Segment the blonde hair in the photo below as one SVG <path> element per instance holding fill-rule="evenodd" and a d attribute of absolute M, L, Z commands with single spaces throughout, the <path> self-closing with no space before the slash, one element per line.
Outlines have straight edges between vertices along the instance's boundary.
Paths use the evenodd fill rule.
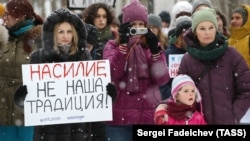
<path fill-rule="evenodd" d="M 70 48 L 69 55 L 75 54 L 78 50 L 78 36 L 77 32 L 75 28 L 71 23 L 67 22 L 68 23 L 71 25 L 73 37 L 72 42 L 72 44 Z M 54 37 L 54 44 L 53 48 L 58 54 L 59 52 L 59 50 L 57 46 L 56 38 L 56 34 L 59 26 L 63 23 L 65 22 L 59 22 L 61 23 L 57 23 L 54 28 L 53 35 L 54 33 L 53 37 L 54 35 L 53 39 Z"/>
<path fill-rule="evenodd" d="M 184 40 L 182 36 L 183 33 L 181 33 L 177 38 L 176 36 L 176 40 L 175 45 L 178 46 L 178 47 L 186 50 L 186 47 L 187 45 Z"/>
<path fill-rule="evenodd" d="M 157 27 L 159 31 L 158 34 L 158 38 L 162 49 L 165 50 L 167 48 L 167 44 L 168 42 L 167 38 L 163 33 L 159 27 Z"/>

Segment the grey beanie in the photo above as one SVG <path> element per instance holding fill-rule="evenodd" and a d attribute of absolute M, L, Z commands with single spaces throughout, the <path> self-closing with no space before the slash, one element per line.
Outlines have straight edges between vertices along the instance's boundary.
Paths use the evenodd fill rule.
<path fill-rule="evenodd" d="M 245 24 L 247 20 L 248 14 L 246 10 L 243 6 L 238 6 L 240 7 L 235 8 L 232 13 L 238 13 L 242 15 L 243 19 L 243 26 Z"/>
<path fill-rule="evenodd" d="M 162 27 L 162 23 L 161 25 L 162 20 L 161 20 L 160 16 L 153 14 L 149 14 L 148 17 L 148 23 L 146 24 L 151 25 L 161 28 Z"/>
<path fill-rule="evenodd" d="M 199 7 L 201 5 L 205 5 L 209 7 L 210 8 L 212 8 L 212 4 L 210 0 L 194 0 L 192 4 L 193 6 L 192 13 L 194 13 L 198 6 Z"/>

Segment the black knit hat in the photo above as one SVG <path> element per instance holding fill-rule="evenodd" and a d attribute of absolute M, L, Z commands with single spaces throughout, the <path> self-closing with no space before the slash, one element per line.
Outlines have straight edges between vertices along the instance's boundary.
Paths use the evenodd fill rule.
<path fill-rule="evenodd" d="M 160 16 L 162 21 L 170 24 L 171 20 L 171 17 L 169 12 L 167 11 L 163 11 L 158 15 Z"/>
<path fill-rule="evenodd" d="M 182 33 L 189 29 L 190 28 L 192 24 L 192 20 L 191 17 L 187 16 L 182 16 L 176 19 L 176 23 L 175 36 L 177 37 Z"/>

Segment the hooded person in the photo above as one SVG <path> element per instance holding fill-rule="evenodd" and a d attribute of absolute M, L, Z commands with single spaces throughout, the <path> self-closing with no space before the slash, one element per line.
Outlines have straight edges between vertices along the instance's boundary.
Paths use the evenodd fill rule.
<path fill-rule="evenodd" d="M 172 12 L 171 19 L 172 19 L 171 22 L 170 30 L 176 27 L 176 19 L 181 16 L 187 16 L 191 17 L 192 13 L 192 11 L 193 7 L 191 3 L 187 1 L 179 1 L 173 6 L 172 10 L 171 14 Z"/>
<path fill-rule="evenodd" d="M 108 122 L 107 121 L 106 135 L 108 140 L 131 141 L 133 140 L 132 130 L 132 126 L 142 124 L 146 125 L 149 124 L 154 124 L 153 117 L 154 109 L 155 105 L 160 101 L 159 85 L 163 84 L 169 80 L 168 69 L 164 52 L 159 45 L 159 41 L 156 35 L 151 30 L 147 28 L 148 20 L 148 9 L 137 0 L 133 0 L 122 8 L 123 20 L 119 30 L 119 40 L 109 40 L 105 46 L 103 54 L 104 59 L 110 60 L 111 80 L 115 85 L 117 89 L 118 95 L 116 102 L 113 105 L 113 120 Z M 131 29 L 135 30 L 139 30 L 139 33 L 135 35 L 130 33 Z"/>
<path fill-rule="evenodd" d="M 231 22 L 230 27 L 229 25 L 230 36 L 228 40 L 229 45 L 232 46 L 237 49 L 244 58 L 247 63 L 249 68 L 250 68 L 250 57 L 249 59 L 250 51 L 250 10 L 250 5 L 243 4 L 245 5 L 240 5 L 234 9 L 231 15 L 232 15 Z"/>
<path fill-rule="evenodd" d="M 68 10 L 66 9 L 60 8 L 62 9 L 55 10 L 46 20 L 46 21 L 43 26 L 43 32 L 42 36 L 43 44 L 43 48 L 39 50 L 41 51 L 45 54 L 39 54 L 39 51 L 33 52 L 31 56 L 31 59 L 30 63 L 47 63 L 56 62 L 84 60 L 90 60 L 91 58 L 89 52 L 85 49 L 87 41 L 87 31 L 84 24 L 79 17 Z M 60 48 L 58 49 L 55 48 L 54 36 L 55 28 L 58 23 L 64 23 L 62 22 L 67 22 L 71 24 L 74 28 L 76 35 L 78 38 L 78 40 L 74 40 L 74 42 L 70 44 L 67 45 L 71 45 L 76 47 L 74 49 L 70 49 L 71 46 L 67 47 L 66 50 L 60 47 L 64 45 L 56 44 Z"/>
<path fill-rule="evenodd" d="M 155 120 L 156 124 L 178 125 L 202 125 L 206 124 L 203 114 L 201 110 L 202 109 L 201 102 L 201 97 L 200 93 L 193 80 L 187 75 L 180 74 L 175 77 L 172 82 L 172 87 L 171 91 L 172 97 L 167 100 L 166 102 L 167 106 L 166 110 L 157 111 L 154 116 L 155 116 Z M 167 117 L 165 121 L 162 117 L 162 114 L 167 114 L 168 118 Z"/>
<path fill-rule="evenodd" d="M 43 47 L 33 52 L 32 51 L 30 62 L 28 63 L 35 64 L 42 63 L 65 62 L 80 61 L 84 61 L 91 60 L 91 56 L 89 52 L 85 49 L 87 40 L 87 33 L 85 25 L 81 19 L 74 13 L 69 10 L 64 8 L 56 9 L 52 14 L 48 16 L 43 26 L 43 33 L 42 37 L 43 43 Z M 35 126 L 33 141 L 44 141 L 42 140 L 51 141 L 80 141 L 90 141 L 92 138 L 91 127 L 90 123 L 70 123 L 68 124 L 59 124 L 39 126 Z M 20 101 L 21 97 L 23 101 L 27 93 L 27 89 L 25 84 L 19 92 L 15 94 L 16 99 Z M 24 103 L 17 100 L 16 103 Z M 68 36 L 64 36 L 65 33 Z M 22 93 L 22 95 L 19 94 Z"/>
<path fill-rule="evenodd" d="M 42 36 L 43 44 L 42 48 L 33 52 L 31 55 L 30 64 L 47 63 L 58 62 L 77 61 L 90 60 L 90 56 L 89 51 L 85 50 L 86 44 L 87 32 L 84 24 L 80 18 L 75 14 L 69 11 L 68 9 L 60 8 L 51 13 L 47 18 L 43 26 L 43 32 Z M 81 140 L 86 141 L 91 139 L 90 130 L 90 125 L 87 123 L 75 123 L 71 124 L 60 124 L 39 126 L 35 126 L 34 136 L 33 141 L 41 141 L 45 140 L 48 141 L 56 140 L 65 141 L 76 141 Z M 69 43 L 64 42 L 60 42 L 60 33 L 69 33 L 68 30 L 72 31 L 72 39 L 68 39 Z M 70 25 L 71 29 L 67 29 L 62 25 L 67 25 L 66 24 Z"/>

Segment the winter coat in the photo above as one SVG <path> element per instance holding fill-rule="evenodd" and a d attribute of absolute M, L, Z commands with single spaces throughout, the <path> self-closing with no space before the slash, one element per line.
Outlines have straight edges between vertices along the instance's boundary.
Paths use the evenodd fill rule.
<path fill-rule="evenodd" d="M 31 46 L 31 51 L 41 47 L 42 42 L 41 41 L 41 29 L 42 29 L 41 25 L 37 25 L 26 31 L 21 35 L 17 36 L 10 36 L 7 46 L 1 46 L 0 53 L 0 89 L 1 87 L 0 94 L 1 99 L 0 106 L 0 125 L 24 125 L 24 118 L 23 109 L 14 104 L 13 100 L 14 94 L 17 89 L 22 83 L 22 64 L 26 64 L 29 63 L 30 57 L 30 52 L 24 51 L 24 40 L 29 41 L 29 45 Z M 3 28 L 1 25 L 1 34 L 0 39 L 2 43 L 6 37 L 7 31 L 3 30 Z"/>
<path fill-rule="evenodd" d="M 247 63 L 249 68 L 250 68 L 250 14 L 248 14 L 247 14 L 247 18 L 246 22 L 243 26 L 234 28 L 235 27 L 229 27 L 230 32 L 230 36 L 228 40 L 229 45 L 235 48 L 236 48 L 237 52 L 238 50 L 242 56 L 243 56 Z M 248 5 L 243 5 L 245 9 L 248 12 L 246 13 L 250 13 L 250 6 Z"/>
<path fill-rule="evenodd" d="M 103 59 L 103 50 L 105 46 L 105 45 L 108 41 L 109 40 L 116 38 L 113 36 L 115 35 L 113 35 L 109 25 L 105 27 L 102 31 L 98 31 L 98 36 L 97 41 L 98 39 L 97 44 L 97 48 L 95 48 L 93 52 L 94 52 L 94 60 L 98 60 Z"/>
<path fill-rule="evenodd" d="M 31 58 L 30 63 L 34 64 L 35 63 L 43 63 L 62 62 L 75 61 L 88 60 L 92 59 L 90 53 L 85 49 L 86 43 L 86 30 L 84 24 L 78 16 L 72 13 L 68 10 L 62 8 L 57 10 L 48 17 L 44 24 L 43 29 L 43 37 L 42 35 L 43 42 L 43 46 L 41 49 L 37 50 L 31 54 Z M 75 123 L 73 124 L 59 124 L 55 125 L 35 126 L 34 141 L 44 141 L 42 140 L 51 141 L 91 141 L 91 135 L 90 137 L 91 132 L 89 123 Z M 72 24 L 75 28 L 78 36 L 78 49 L 77 53 L 71 55 L 65 54 L 58 54 L 53 51 L 54 42 L 53 37 L 54 39 L 54 28 L 57 23 L 61 23 L 64 22 L 68 22 Z"/>
<path fill-rule="evenodd" d="M 114 125 L 121 125 L 144 124 L 154 124 L 153 117 L 155 106 L 159 103 L 160 99 L 160 95 L 159 86 L 167 82 L 169 78 L 166 60 L 165 55 L 163 51 L 160 52 L 160 56 L 154 60 L 150 51 L 144 44 L 140 44 L 143 52 L 131 52 L 131 48 L 128 54 L 122 54 L 118 48 L 119 45 L 113 40 L 109 40 L 104 49 L 103 55 L 104 59 L 108 59 L 110 61 L 111 77 L 112 82 L 116 85 L 118 97 L 113 105 L 113 121 L 108 122 L 107 124 Z M 127 90 L 131 83 L 135 84 L 134 80 L 128 79 L 130 74 L 135 71 L 137 69 L 138 79 L 138 85 L 132 86 L 139 91 L 132 92 Z M 129 67 L 130 60 L 133 53 L 135 53 L 138 58 L 142 58 L 147 62 L 142 62 L 137 68 Z M 147 76 L 149 77 L 141 77 L 141 75 Z M 136 58 L 132 58 L 132 60 L 137 60 Z M 127 45 L 131 46 L 130 43 Z M 139 46 L 133 47 L 135 48 Z"/>
<path fill-rule="evenodd" d="M 250 106 L 250 72 L 244 59 L 233 47 L 228 47 L 226 40 L 221 37 L 218 33 L 214 42 L 209 45 L 205 47 L 200 47 L 198 42 L 191 30 L 188 30 L 184 36 L 185 41 L 188 45 L 187 49 L 188 53 L 183 56 L 179 69 L 179 74 L 187 74 L 195 81 L 197 86 L 200 91 L 202 99 L 203 111 L 206 120 L 208 124 L 238 124 L 240 120 L 244 115 Z M 205 76 L 199 76 L 205 68 L 209 68 L 205 72 Z M 201 49 L 210 49 L 205 51 Z"/>
<path fill-rule="evenodd" d="M 168 122 L 164 123 L 167 125 L 205 125 L 206 123 L 206 121 L 205 121 L 203 116 L 200 112 L 196 111 L 195 111 L 190 118 L 191 119 L 185 120 L 176 120 L 176 119 L 169 116 L 168 118 Z"/>

